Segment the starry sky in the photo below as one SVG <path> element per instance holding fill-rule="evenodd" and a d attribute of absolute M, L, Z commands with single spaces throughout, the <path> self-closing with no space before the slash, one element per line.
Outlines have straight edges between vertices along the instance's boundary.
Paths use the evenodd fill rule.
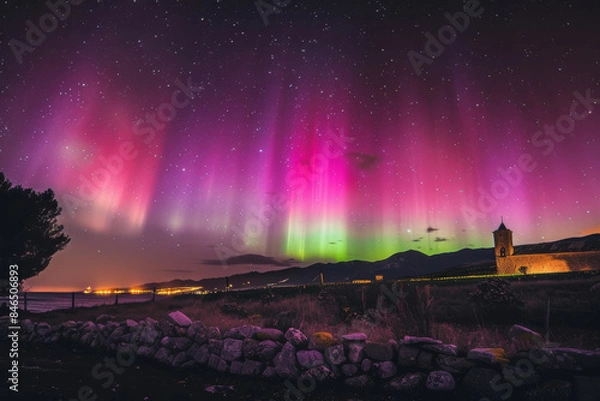
<path fill-rule="evenodd" d="M 532 243 L 600 232 L 600 143 L 597 136 L 600 125 L 600 5 L 590 1 L 481 1 L 301 1 L 297 0 L 263 1 L 114 1 L 74 0 L 68 6 L 56 0 L 55 15 L 44 1 L 5 1 L 0 3 L 0 170 L 15 184 L 42 190 L 52 187 L 63 210 L 61 221 L 72 241 L 39 276 L 25 282 L 30 290 L 75 290 L 90 287 L 125 287 L 147 282 L 222 276 L 253 270 L 263 271 L 318 261 L 376 260 L 410 248 L 429 254 L 493 245 L 492 234 L 503 216 L 517 243 Z M 242 254 L 264 255 L 250 260 Z"/>

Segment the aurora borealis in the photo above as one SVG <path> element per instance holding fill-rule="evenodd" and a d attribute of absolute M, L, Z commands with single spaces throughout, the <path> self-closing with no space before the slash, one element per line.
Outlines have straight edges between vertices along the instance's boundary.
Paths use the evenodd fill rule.
<path fill-rule="evenodd" d="M 417 74 L 407 54 L 412 51 L 426 55 L 427 31 L 434 37 L 449 22 L 444 14 L 461 12 L 463 2 L 364 1 L 357 4 L 292 0 L 264 22 L 253 1 L 75 1 L 37 45 L 27 44 L 27 31 L 51 11 L 44 1 L 8 1 L 1 4 L 0 125 L 0 170 L 15 184 L 42 190 L 52 187 L 63 210 L 62 224 L 72 240 L 66 250 L 58 253 L 44 273 L 26 283 L 32 290 L 122 286 L 175 278 L 197 279 L 279 267 L 269 265 L 221 264 L 218 259 L 252 253 L 299 265 L 321 260 L 379 259 L 413 248 L 429 254 L 490 245 L 501 215 L 514 234 L 516 244 L 539 242 L 600 232 L 600 142 L 600 48 L 599 5 L 591 2 L 524 2 L 517 4 L 481 1 L 481 13 Z M 12 38 L 28 46 L 20 62 L 9 44 Z"/>

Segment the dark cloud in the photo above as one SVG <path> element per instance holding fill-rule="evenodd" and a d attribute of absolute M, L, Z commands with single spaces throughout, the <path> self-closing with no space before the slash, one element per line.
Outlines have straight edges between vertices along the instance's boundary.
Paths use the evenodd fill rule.
<path fill-rule="evenodd" d="M 212 265 L 220 265 L 224 263 L 228 265 L 245 265 L 249 264 L 258 265 L 289 266 L 289 261 L 294 259 L 289 259 L 286 261 L 279 261 L 274 258 L 256 254 L 243 254 L 245 255 L 234 256 L 229 258 L 223 262 L 220 260 L 212 259 L 214 260 L 205 260 L 201 263 Z"/>

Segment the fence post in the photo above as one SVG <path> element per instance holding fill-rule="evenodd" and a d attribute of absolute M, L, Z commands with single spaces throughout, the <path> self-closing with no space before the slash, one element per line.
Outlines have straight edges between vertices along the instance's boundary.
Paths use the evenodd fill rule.
<path fill-rule="evenodd" d="M 24 301 L 24 311 L 27 312 L 27 292 L 25 292 L 23 293 Z"/>
<path fill-rule="evenodd" d="M 115 301 L 114 305 L 117 305 L 118 303 L 119 294 L 117 293 L 115 293 Z"/>
<path fill-rule="evenodd" d="M 76 308 L 75 307 L 75 292 L 72 292 L 72 309 Z"/>
<path fill-rule="evenodd" d="M 153 287 L 153 293 L 152 297 L 151 302 L 154 302 L 155 301 L 156 293 L 157 292 L 156 287 Z"/>

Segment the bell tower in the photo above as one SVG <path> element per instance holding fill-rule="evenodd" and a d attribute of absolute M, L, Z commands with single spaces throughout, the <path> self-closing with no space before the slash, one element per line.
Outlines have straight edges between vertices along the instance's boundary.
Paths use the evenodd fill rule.
<path fill-rule="evenodd" d="M 508 229 L 503 222 L 501 224 L 497 230 L 493 232 L 494 236 L 495 250 L 495 254 L 496 258 L 502 258 L 514 255 L 514 251 L 512 235 L 512 231 Z"/>

